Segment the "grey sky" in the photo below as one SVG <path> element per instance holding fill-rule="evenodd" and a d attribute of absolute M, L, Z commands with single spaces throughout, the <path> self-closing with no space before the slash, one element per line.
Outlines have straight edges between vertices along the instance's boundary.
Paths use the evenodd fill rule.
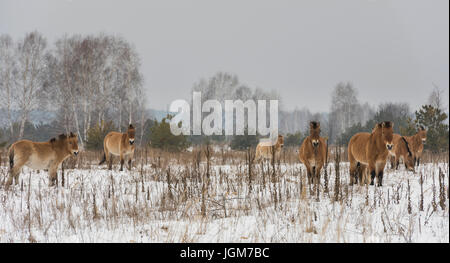
<path fill-rule="evenodd" d="M 209 77 L 219 70 L 235 73 L 240 77 L 241 82 L 268 90 L 275 89 L 281 94 L 286 109 L 307 107 L 314 111 L 329 111 L 331 90 L 339 81 L 351 81 L 359 91 L 359 100 L 375 105 L 384 102 L 409 102 L 414 110 L 426 101 L 434 83 L 444 89 L 448 97 L 449 78 L 449 0 L 407 0 L 380 1 L 349 0 L 273 1 L 249 0 L 121 1 L 58 1 L 54 0 L 38 1 L 10 1 L 0 0 L 0 33 L 7 33 L 16 39 L 33 30 L 41 31 L 51 43 L 64 34 L 82 34 L 103 32 L 121 35 L 134 44 L 142 58 L 142 69 L 148 94 L 149 108 L 165 109 L 174 99 L 189 98 L 192 85 L 202 77 Z"/>

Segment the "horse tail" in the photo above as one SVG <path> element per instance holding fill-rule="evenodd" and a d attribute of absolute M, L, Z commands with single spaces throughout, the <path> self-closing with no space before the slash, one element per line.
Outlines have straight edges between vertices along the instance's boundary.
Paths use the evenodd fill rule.
<path fill-rule="evenodd" d="M 106 159 L 106 155 L 104 152 L 102 160 L 100 161 L 99 165 L 103 165 L 101 164 L 105 163 Z"/>
<path fill-rule="evenodd" d="M 9 157 L 9 162 L 11 170 L 12 169 L 14 165 L 14 148 L 12 145 L 9 149 L 8 153 Z"/>

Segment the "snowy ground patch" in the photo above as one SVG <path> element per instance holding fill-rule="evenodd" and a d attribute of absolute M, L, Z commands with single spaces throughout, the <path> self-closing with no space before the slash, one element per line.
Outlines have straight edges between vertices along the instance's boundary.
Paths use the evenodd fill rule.
<path fill-rule="evenodd" d="M 333 164 L 329 164 L 327 180 L 322 176 L 319 192 L 307 183 L 304 166 L 300 164 L 280 164 L 274 178 L 270 170 L 262 171 L 260 165 L 255 165 L 253 177 L 249 178 L 246 165 L 212 165 L 207 178 L 205 163 L 197 170 L 190 166 L 170 165 L 170 169 L 155 168 L 150 166 L 135 168 L 131 171 L 109 171 L 102 168 L 65 170 L 64 187 L 59 174 L 59 186 L 48 188 L 47 171 L 39 172 L 24 168 L 19 184 L 7 190 L 2 186 L 0 190 L 0 242 L 449 242 L 448 164 L 424 164 L 414 174 L 401 169 L 397 171 L 386 169 L 383 187 L 348 186 L 348 163 L 341 163 L 338 181 Z M 1 181 L 6 176 L 8 168 L 0 167 Z"/>

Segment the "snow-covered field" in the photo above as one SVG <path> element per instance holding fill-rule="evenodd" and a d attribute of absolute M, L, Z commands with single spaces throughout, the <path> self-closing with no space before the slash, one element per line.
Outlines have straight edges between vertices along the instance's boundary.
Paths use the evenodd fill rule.
<path fill-rule="evenodd" d="M 254 174 L 250 183 L 246 164 L 212 165 L 208 181 L 205 170 L 206 166 L 203 162 L 198 174 L 190 165 L 171 164 L 170 170 L 148 166 L 134 168 L 130 171 L 119 172 L 116 166 L 113 172 L 96 166 L 90 169 L 65 170 L 65 185 L 61 186 L 61 170 L 58 187 L 48 188 L 47 171 L 38 172 L 24 168 L 20 178 L 21 183 L 7 190 L 1 185 L 0 192 L 0 242 L 449 242 L 448 164 L 422 164 L 414 174 L 405 170 L 393 171 L 386 168 L 383 187 L 363 186 L 348 186 L 348 163 L 341 163 L 339 187 L 335 187 L 335 170 L 332 163 L 328 168 L 328 193 L 325 189 L 325 180 L 323 175 L 319 194 L 308 186 L 303 164 L 281 164 L 274 179 L 270 172 L 262 173 L 258 164 L 254 169 Z M 420 211 L 421 193 L 420 174 L 423 178 L 423 211 Z M 0 182 L 4 180 L 8 167 L 0 167 Z M 439 167 L 443 173 L 443 188 L 439 181 Z"/>

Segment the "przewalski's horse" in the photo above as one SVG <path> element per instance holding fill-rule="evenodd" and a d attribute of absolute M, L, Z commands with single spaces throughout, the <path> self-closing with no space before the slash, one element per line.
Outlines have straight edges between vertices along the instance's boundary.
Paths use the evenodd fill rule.
<path fill-rule="evenodd" d="M 386 121 L 377 124 L 371 133 L 366 133 L 364 132 L 355 134 L 350 140 L 348 146 L 348 156 L 350 164 L 350 184 L 358 183 L 357 182 L 359 178 L 361 184 L 363 183 L 362 179 L 364 170 L 367 169 L 371 177 L 370 185 L 374 185 L 375 176 L 377 176 L 377 185 L 382 187 L 383 171 L 389 154 L 393 149 L 394 145 L 393 138 L 393 129 L 394 123 L 392 122 Z"/>
<path fill-rule="evenodd" d="M 260 161 L 261 159 L 268 160 L 266 159 L 272 160 L 273 156 L 275 156 L 275 160 L 280 159 L 281 151 L 284 145 L 284 139 L 282 135 L 278 135 L 277 141 L 275 145 L 271 145 L 270 142 L 259 142 L 256 148 L 255 159 L 256 161 Z"/>
<path fill-rule="evenodd" d="M 135 149 L 135 128 L 130 124 L 126 133 L 110 132 L 105 136 L 103 146 L 104 144 L 104 153 L 103 158 L 99 165 L 103 164 L 106 160 L 108 163 L 108 169 L 111 170 L 112 168 L 112 156 L 110 155 L 120 156 L 120 171 L 123 171 L 123 166 L 125 157 L 128 157 L 128 167 L 131 171 L 131 164 Z"/>
<path fill-rule="evenodd" d="M 405 137 L 398 134 L 394 134 L 393 137 L 394 147 L 392 152 L 389 153 L 393 154 L 391 157 L 391 162 L 395 168 L 396 169 L 398 169 L 400 161 L 402 160 L 404 164 L 406 169 L 410 171 L 414 171 L 414 165 L 415 167 L 414 161 L 413 154 L 411 150 L 411 147 L 408 141 Z"/>
<path fill-rule="evenodd" d="M 327 150 L 326 143 L 326 139 L 320 136 L 320 123 L 312 121 L 314 122 L 310 122 L 310 135 L 305 138 L 299 150 L 299 160 L 306 166 L 307 170 L 308 179 L 310 183 L 315 183 L 320 181 L 320 172 L 326 160 Z"/>
<path fill-rule="evenodd" d="M 415 165 L 419 166 L 420 162 L 420 160 L 427 137 L 427 132 L 423 126 L 420 126 L 416 134 L 415 135 L 406 137 L 406 138 L 410 143 L 412 149 L 413 155 L 413 157 Z"/>
<path fill-rule="evenodd" d="M 59 165 L 67 158 L 73 155 L 77 156 L 79 152 L 78 147 L 78 137 L 72 133 L 68 135 L 62 134 L 57 137 L 59 138 L 53 138 L 47 142 L 33 142 L 29 140 L 20 140 L 11 145 L 8 151 L 10 166 L 10 174 L 7 182 L 6 183 L 7 187 L 12 184 L 13 178 L 15 179 L 15 184 L 19 183 L 18 182 L 20 172 L 23 166 L 26 166 L 32 169 L 36 169 L 41 170 L 48 169 L 49 175 L 49 186 L 54 186 L 57 178 L 57 170 Z"/>

